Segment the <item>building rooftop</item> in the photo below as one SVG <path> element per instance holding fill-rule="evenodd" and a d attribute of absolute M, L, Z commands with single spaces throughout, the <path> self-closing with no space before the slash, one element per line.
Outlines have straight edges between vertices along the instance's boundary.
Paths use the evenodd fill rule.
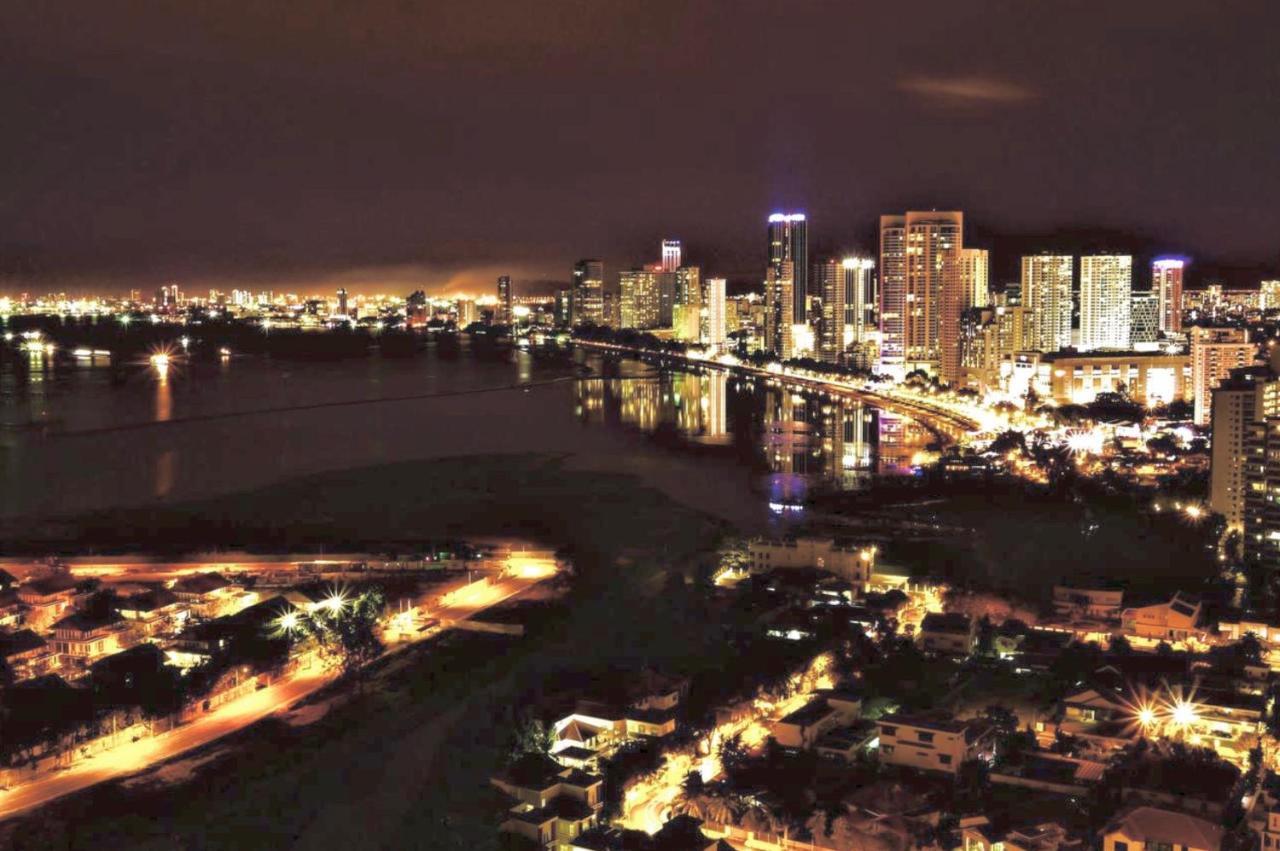
<path fill-rule="evenodd" d="M 1116 817 L 1105 829 L 1105 833 L 1120 831 L 1133 840 L 1147 843 L 1149 848 L 1156 845 L 1180 846 L 1215 851 L 1220 848 L 1223 835 L 1222 828 L 1207 821 L 1180 812 L 1147 806 L 1139 806 Z"/>
<path fill-rule="evenodd" d="M 835 711 L 828 706 L 825 698 L 818 698 L 811 701 L 804 706 L 792 712 L 780 719 L 780 723 L 797 725 L 803 727 L 808 726 L 831 714 Z"/>
<path fill-rule="evenodd" d="M 179 593 L 203 595 L 228 587 L 232 584 L 220 574 L 213 572 L 196 574 L 178 579 L 172 587 L 174 592 Z"/>
<path fill-rule="evenodd" d="M 84 632 L 90 632 L 108 627 L 119 622 L 118 616 L 113 612 L 106 612 L 98 614 L 92 614 L 85 612 L 77 612 L 61 619 L 53 624 L 52 629 L 56 631 L 60 629 L 72 629 Z"/>
<path fill-rule="evenodd" d="M 958 720 L 946 713 L 917 713 L 911 714 L 893 713 L 881 717 L 878 722 L 880 725 L 901 726 L 951 733 L 958 733 L 966 730 L 969 725 L 966 721 Z"/>
<path fill-rule="evenodd" d="M 46 641 L 29 628 L 11 633 L 0 634 L 0 659 L 5 659 L 46 646 Z"/>
<path fill-rule="evenodd" d="M 972 624 L 970 617 L 966 614 L 957 612 L 949 613 L 930 613 L 925 616 L 921 625 L 921 632 L 968 632 Z"/>

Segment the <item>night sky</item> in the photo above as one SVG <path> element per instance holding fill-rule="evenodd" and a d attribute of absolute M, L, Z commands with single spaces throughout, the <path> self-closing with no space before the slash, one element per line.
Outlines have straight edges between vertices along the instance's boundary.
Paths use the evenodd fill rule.
<path fill-rule="evenodd" d="M 1130 233 L 1152 247 L 1233 264 L 1274 264 L 1280 220 L 1280 3 L 1212 0 L 917 2 L 550 2 L 327 0 L 285 3 L 6 0 L 0 33 L 0 289 L 145 289 L 174 278 L 193 290 L 254 282 L 322 289 L 340 281 L 357 290 L 491 290 L 493 275 L 510 270 L 520 283 L 565 278 L 574 258 L 601 255 L 611 267 L 655 260 L 661 237 L 678 236 L 708 272 L 745 280 L 762 275 L 765 215 L 783 206 L 808 211 L 815 250 L 872 249 L 876 216 L 913 207 L 963 208 L 973 241 L 1000 248 L 1007 236 L 1088 227 Z"/>

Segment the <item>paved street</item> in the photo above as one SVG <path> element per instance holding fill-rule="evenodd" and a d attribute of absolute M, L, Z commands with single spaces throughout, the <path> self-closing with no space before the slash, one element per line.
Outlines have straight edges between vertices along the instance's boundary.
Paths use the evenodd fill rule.
<path fill-rule="evenodd" d="M 67 770 L 44 772 L 40 778 L 0 793 L 0 819 L 7 818 L 58 798 L 105 781 L 131 775 L 240 730 L 274 713 L 286 710 L 330 681 L 330 674 L 308 673 L 268 687 L 230 702 L 172 731 L 119 746 L 82 761 Z M 430 611 L 429 615 L 446 624 L 466 619 L 501 603 L 530 588 L 547 575 L 537 570 L 528 570 L 524 576 L 507 577 L 487 583 L 459 587 L 450 594 L 444 607 Z M 394 646 L 401 649 L 405 642 Z"/>

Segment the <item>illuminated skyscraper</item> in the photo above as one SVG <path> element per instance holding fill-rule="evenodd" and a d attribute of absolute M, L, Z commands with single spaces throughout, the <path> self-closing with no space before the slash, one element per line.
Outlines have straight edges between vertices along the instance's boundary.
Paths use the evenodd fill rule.
<path fill-rule="evenodd" d="M 788 260 L 775 265 L 771 264 L 767 271 L 765 288 L 767 306 L 765 348 L 784 360 L 792 357 L 794 352 L 793 326 L 794 322 L 794 265 Z"/>
<path fill-rule="evenodd" d="M 817 279 L 815 283 L 821 300 L 821 319 L 818 335 L 817 358 L 825 363 L 840 364 L 844 352 L 846 309 L 846 288 L 844 262 L 835 258 L 828 258 L 816 268 Z"/>
<path fill-rule="evenodd" d="M 663 272 L 675 272 L 682 264 L 682 243 L 678 240 L 663 240 L 661 248 L 661 263 Z"/>
<path fill-rule="evenodd" d="M 1046 255 L 1023 256 L 1020 292 L 1021 304 L 1031 312 L 1027 341 L 1028 348 L 1049 353 L 1071 346 L 1073 257 L 1066 255 Z"/>
<path fill-rule="evenodd" d="M 477 313 L 475 300 L 469 299 L 459 299 L 456 304 L 456 324 L 459 329 L 464 329 L 473 323 L 477 321 Z"/>
<path fill-rule="evenodd" d="M 591 259 L 584 259 L 575 264 L 571 284 L 570 325 L 577 326 L 588 324 L 602 324 L 604 319 L 603 311 L 604 269 L 602 261 Z"/>
<path fill-rule="evenodd" d="M 951 278 L 951 286 L 959 286 L 960 273 L 959 254 L 963 246 L 963 213 L 956 211 L 930 211 L 882 216 L 880 220 L 880 242 L 882 365 L 890 372 L 908 372 L 918 368 L 935 373 L 940 363 L 939 323 L 944 282 Z"/>
<path fill-rule="evenodd" d="M 694 266 L 683 266 L 674 271 L 674 290 L 672 327 L 677 340 L 696 342 L 700 337 L 703 295 L 700 267 Z"/>
<path fill-rule="evenodd" d="M 1190 348 L 1195 424 L 1203 426 L 1209 424 L 1212 400 L 1212 391 L 1235 370 L 1252 365 L 1257 355 L 1258 346 L 1250 341 L 1248 329 L 1192 327 L 1190 331 Z"/>
<path fill-rule="evenodd" d="M 495 323 L 501 325 L 512 325 L 514 320 L 513 307 L 513 295 L 510 276 L 504 275 L 497 278 L 497 293 L 498 301 L 495 310 Z"/>
<path fill-rule="evenodd" d="M 723 350 L 726 342 L 726 278 L 712 278 L 707 280 L 706 293 L 706 344 L 714 350 L 719 351 Z"/>
<path fill-rule="evenodd" d="M 1159 296 L 1153 292 L 1140 292 L 1136 291 L 1131 294 L 1131 322 L 1130 339 L 1131 347 L 1147 346 L 1152 348 L 1159 338 L 1160 304 Z"/>
<path fill-rule="evenodd" d="M 1152 293 L 1157 296 L 1159 303 L 1159 331 L 1166 333 L 1176 333 L 1182 330 L 1183 281 L 1184 261 L 1177 259 L 1156 259 L 1152 266 Z"/>
<path fill-rule="evenodd" d="M 344 316 L 348 315 L 348 294 L 345 288 L 339 288 L 337 292 L 337 314 Z"/>
<path fill-rule="evenodd" d="M 809 265 L 807 238 L 807 221 L 805 215 L 800 213 L 773 213 L 768 219 L 769 269 L 773 270 L 775 279 L 781 278 L 781 264 L 789 262 L 793 267 L 793 281 L 791 315 L 787 319 L 788 324 L 805 322 L 807 318 L 808 277 Z"/>
<path fill-rule="evenodd" d="M 1265 437 L 1265 429 L 1257 426 L 1264 420 L 1280 415 L 1280 384 L 1265 366 L 1237 368 L 1212 391 L 1211 414 L 1212 436 L 1210 475 L 1210 509 L 1226 518 L 1228 530 L 1241 531 L 1244 525 L 1246 492 L 1246 446 L 1251 434 L 1258 438 Z"/>
<path fill-rule="evenodd" d="M 986 307 L 988 300 L 989 253 L 984 249 L 960 249 L 955 254 L 955 262 L 958 266 L 958 275 L 944 270 L 939 315 L 939 338 L 940 374 L 943 381 L 957 386 L 961 376 L 961 319 L 970 309 Z"/>
<path fill-rule="evenodd" d="M 620 327 L 631 329 L 650 329 L 659 327 L 660 312 L 659 273 L 649 269 L 630 269 L 622 272 L 619 277 L 620 317 Z"/>
<path fill-rule="evenodd" d="M 1259 308 L 1262 312 L 1273 311 L 1280 309 L 1280 280 L 1265 280 L 1260 282 L 1259 299 Z"/>
<path fill-rule="evenodd" d="M 850 256 L 843 259 L 841 264 L 844 278 L 845 324 L 848 330 L 846 343 L 854 345 L 861 344 L 866 337 L 867 329 L 872 325 L 875 299 L 873 270 L 874 260 L 864 257 Z"/>
<path fill-rule="evenodd" d="M 1080 351 L 1103 350 L 1123 350 L 1128 348 L 1130 343 L 1132 275 L 1132 257 L 1127 255 L 1095 255 L 1081 257 L 1080 310 L 1080 334 L 1079 347 Z"/>

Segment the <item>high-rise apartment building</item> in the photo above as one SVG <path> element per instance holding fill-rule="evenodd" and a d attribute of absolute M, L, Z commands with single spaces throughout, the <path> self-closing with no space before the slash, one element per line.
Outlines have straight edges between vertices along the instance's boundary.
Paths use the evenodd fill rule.
<path fill-rule="evenodd" d="M 1265 280 L 1260 282 L 1259 297 L 1259 308 L 1262 312 L 1280 310 L 1280 280 Z"/>
<path fill-rule="evenodd" d="M 602 260 L 584 259 L 574 265 L 571 283 L 570 324 L 576 326 L 587 324 L 602 324 L 604 320 L 604 268 Z"/>
<path fill-rule="evenodd" d="M 703 292 L 700 267 L 694 266 L 683 266 L 674 271 L 673 319 L 672 324 L 676 340 L 696 342 L 700 339 L 703 301 Z"/>
<path fill-rule="evenodd" d="M 1233 371 L 1253 364 L 1258 352 L 1258 346 L 1250 341 L 1247 329 L 1194 327 L 1190 331 L 1190 351 L 1194 405 L 1194 420 L 1197 425 L 1208 425 L 1210 420 L 1213 389 Z"/>
<path fill-rule="evenodd" d="M 513 303 L 513 294 L 510 275 L 498 276 L 497 283 L 497 303 L 494 320 L 497 325 L 512 325 L 514 320 Z"/>
<path fill-rule="evenodd" d="M 1128 349 L 1130 344 L 1132 273 L 1132 257 L 1127 255 L 1093 255 L 1081 257 L 1080 302 L 1080 330 L 1079 349 L 1083 351 Z"/>
<path fill-rule="evenodd" d="M 660 302 L 658 277 L 661 273 L 648 269 L 630 269 L 622 272 L 619 277 L 620 327 L 628 329 L 650 329 L 660 327 Z"/>
<path fill-rule="evenodd" d="M 1280 570 L 1280 418 L 1275 417 L 1247 424 L 1244 445 L 1244 501 L 1243 546 L 1246 561 L 1273 571 Z"/>
<path fill-rule="evenodd" d="M 706 299 L 705 344 L 715 351 L 720 351 L 724 349 L 727 337 L 726 324 L 726 278 L 709 278 L 706 283 L 705 293 Z"/>
<path fill-rule="evenodd" d="M 850 256 L 843 259 L 841 264 L 844 277 L 845 302 L 846 347 L 860 345 L 865 341 L 869 329 L 874 323 L 875 300 L 874 281 L 875 261 L 866 257 Z"/>
<path fill-rule="evenodd" d="M 784 360 L 791 358 L 794 353 L 793 327 L 795 323 L 794 312 L 794 274 L 795 266 L 788 260 L 775 265 L 771 264 L 767 270 L 765 286 L 767 310 L 765 332 L 765 348 Z"/>
<path fill-rule="evenodd" d="M 961 249 L 955 253 L 958 266 L 958 274 L 944 273 L 939 314 L 939 336 L 940 376 L 945 383 L 958 385 L 961 378 L 961 319 L 970 309 L 987 307 L 988 298 L 989 254 L 985 249 Z"/>
<path fill-rule="evenodd" d="M 1182 330 L 1184 260 L 1170 259 L 1156 259 L 1152 265 L 1152 293 L 1159 299 L 1159 331 L 1165 333 L 1176 333 Z"/>
<path fill-rule="evenodd" d="M 663 240 L 661 246 L 661 264 L 663 272 L 674 272 L 682 266 L 682 244 L 680 240 Z"/>
<path fill-rule="evenodd" d="M 1036 351 L 1051 352 L 1067 348 L 1071 345 L 1072 291 L 1073 261 L 1072 256 L 1043 254 L 1023 256 L 1020 289 L 1020 303 L 1032 313 L 1027 343 L 1028 348 Z"/>
<path fill-rule="evenodd" d="M 816 278 L 815 282 L 821 302 L 821 316 L 817 337 L 817 358 L 825 363 L 839 364 L 845 351 L 846 303 L 847 292 L 844 261 L 833 258 L 827 258 L 815 268 Z"/>
<path fill-rule="evenodd" d="M 956 211 L 931 211 L 882 216 L 880 222 L 880 243 L 882 363 L 886 371 L 904 373 L 918 368 L 935 373 L 940 361 L 939 330 L 944 284 L 959 288 L 960 284 L 959 254 L 963 247 L 963 213 Z"/>
<path fill-rule="evenodd" d="M 791 315 L 787 320 L 788 324 L 807 322 L 808 285 L 809 263 L 807 235 L 807 217 L 800 213 L 775 213 L 769 216 L 767 229 L 769 268 L 773 270 L 775 279 L 781 279 L 781 264 L 792 263 L 792 298 Z"/>
<path fill-rule="evenodd" d="M 1158 342 L 1160 329 L 1160 299 L 1158 293 L 1134 291 L 1131 295 L 1131 308 L 1130 347 L 1134 348 L 1151 346 Z"/>
<path fill-rule="evenodd" d="M 1209 507 L 1225 518 L 1229 531 L 1242 531 L 1245 519 L 1247 438 L 1255 431 L 1254 425 L 1268 418 L 1280 416 L 1280 384 L 1265 366 L 1236 369 L 1212 391 L 1211 415 L 1212 435 Z"/>
<path fill-rule="evenodd" d="M 456 326 L 460 329 L 464 329 L 478 320 L 476 301 L 469 299 L 459 299 L 456 303 L 455 311 L 456 313 Z"/>

